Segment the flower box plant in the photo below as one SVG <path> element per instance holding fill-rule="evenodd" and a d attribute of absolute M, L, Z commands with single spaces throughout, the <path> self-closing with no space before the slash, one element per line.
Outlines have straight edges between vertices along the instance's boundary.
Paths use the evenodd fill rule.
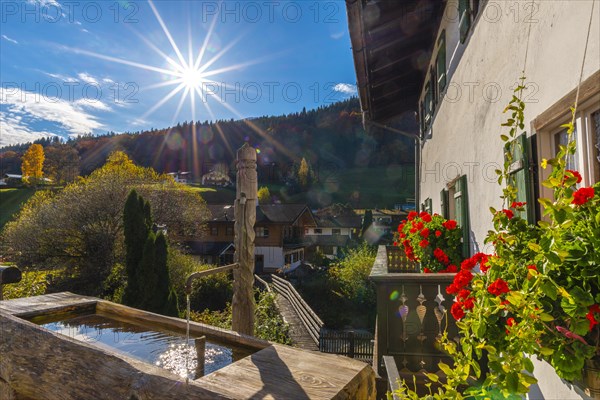
<path fill-rule="evenodd" d="M 427 212 L 418 213 L 413 211 L 408 214 L 407 220 L 401 223 L 398 228 L 397 245 L 402 246 L 407 257 L 413 261 L 420 262 L 423 273 L 456 273 L 462 260 L 461 247 L 461 234 L 457 227 L 456 221 L 448 220 L 437 214 L 432 215 Z"/>
<path fill-rule="evenodd" d="M 572 139 L 573 121 L 566 125 L 569 137 L 569 144 L 561 147 L 555 159 L 541 161 L 542 168 L 553 167 L 550 177 L 542 184 L 554 191 L 554 199 L 538 199 L 544 210 L 545 219 L 532 226 L 519 216 L 527 204 L 517 201 L 517 189 L 510 172 L 514 147 L 518 145 L 517 132 L 524 130 L 524 103 L 520 98 L 525 87 L 523 79 L 507 109 L 511 116 L 503 125 L 510 129 L 509 134 L 500 136 L 505 143 L 505 162 L 503 170 L 498 170 L 498 183 L 504 183 L 502 198 L 505 206 L 500 210 L 491 208 L 493 226 L 484 242 L 494 245 L 494 254 L 478 254 L 462 262 L 453 282 L 446 290 L 456 298 L 450 312 L 456 320 L 461 338 L 459 345 L 446 335 L 442 336 L 442 347 L 453 357 L 454 368 L 440 362 L 439 367 L 446 374 L 444 385 L 433 395 L 436 399 L 493 398 L 525 394 L 536 381 L 532 356 L 547 361 L 561 378 L 573 382 L 581 381 L 590 365 L 598 371 L 600 328 L 600 195 L 600 182 L 591 187 L 576 187 L 582 180 L 579 172 L 566 169 L 567 159 L 575 154 L 575 143 Z M 400 394 L 413 399 L 419 397 L 405 385 Z M 439 376 L 427 373 L 428 379 L 438 382 Z M 483 376 L 481 370 L 485 365 L 488 369 Z M 480 383 L 469 386 L 476 378 Z M 592 378 L 588 382 L 599 381 Z"/>

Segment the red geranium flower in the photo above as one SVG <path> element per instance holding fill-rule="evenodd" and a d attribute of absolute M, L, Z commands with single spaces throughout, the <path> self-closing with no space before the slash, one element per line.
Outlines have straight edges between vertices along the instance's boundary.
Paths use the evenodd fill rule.
<path fill-rule="evenodd" d="M 459 290 L 467 286 L 471 281 L 473 277 L 472 273 L 466 270 L 462 270 L 455 276 L 454 280 L 454 284 L 458 285 Z"/>
<path fill-rule="evenodd" d="M 449 294 L 454 294 L 458 293 L 460 289 L 457 284 L 453 283 L 446 288 L 446 292 Z"/>
<path fill-rule="evenodd" d="M 506 323 L 508 327 L 512 327 L 516 325 L 517 325 L 517 323 L 514 318 L 510 317 L 511 318 L 508 318 Z M 506 333 L 509 334 L 509 330 L 507 329 L 506 328 Z"/>
<path fill-rule="evenodd" d="M 489 293 L 498 296 L 502 294 L 510 292 L 508 285 L 505 281 L 500 278 L 499 278 L 491 284 L 487 289 Z"/>
<path fill-rule="evenodd" d="M 461 289 L 456 296 L 458 300 L 465 300 L 471 293 L 471 291 L 466 289 Z"/>
<path fill-rule="evenodd" d="M 429 236 L 430 232 L 428 228 L 424 228 L 420 233 L 420 234 L 423 238 L 427 238 Z"/>
<path fill-rule="evenodd" d="M 460 302 L 456 302 L 452 305 L 451 309 L 451 313 L 456 320 L 458 320 L 462 319 L 465 315 L 464 311 L 462 307 L 462 303 Z"/>
<path fill-rule="evenodd" d="M 415 223 L 415 228 L 418 230 L 422 230 L 424 226 L 423 222 L 419 221 L 416 225 Z"/>
<path fill-rule="evenodd" d="M 439 230 L 436 230 L 435 232 L 435 236 L 439 238 L 442 234 L 443 233 Z"/>
<path fill-rule="evenodd" d="M 468 310 L 472 310 L 474 307 L 474 298 L 472 297 L 468 297 L 470 298 L 465 299 L 463 303 L 465 309 Z"/>
<path fill-rule="evenodd" d="M 423 271 L 425 273 L 432 273 L 432 271 L 428 268 L 424 268 Z"/>
<path fill-rule="evenodd" d="M 417 212 L 414 211 L 410 211 L 407 218 L 409 219 L 407 220 L 413 220 L 414 218 L 418 216 Z"/>
<path fill-rule="evenodd" d="M 594 313 L 600 313 L 600 305 L 596 304 L 593 305 L 589 307 L 589 311 L 586 315 L 586 317 L 589 321 L 590 325 L 589 326 L 590 332 L 594 327 L 594 326 L 598 324 L 598 322 L 595 318 Z"/>
<path fill-rule="evenodd" d="M 454 230 L 457 226 L 457 222 L 454 220 L 447 220 L 449 221 L 446 221 L 442 224 L 446 229 L 450 230 Z"/>
<path fill-rule="evenodd" d="M 525 206 L 528 203 L 524 202 L 512 202 L 511 207 L 512 208 L 517 208 Z"/>
<path fill-rule="evenodd" d="M 432 219 L 431 215 L 427 214 L 426 214 L 421 217 L 423 221 L 424 221 L 428 223 L 432 221 Z"/>
<path fill-rule="evenodd" d="M 536 272 L 538 271 L 536 265 L 531 265 L 527 266 L 527 269 L 530 270 L 535 270 Z"/>
<path fill-rule="evenodd" d="M 507 209 L 503 209 L 502 212 L 506 215 L 509 220 L 513 218 L 514 216 L 514 214 L 512 210 Z"/>
<path fill-rule="evenodd" d="M 451 265 L 446 268 L 446 272 L 450 273 L 454 273 L 458 271 L 458 269 L 456 265 Z"/>
<path fill-rule="evenodd" d="M 581 183 L 582 179 L 582 177 L 578 171 L 572 170 L 566 170 L 566 172 L 571 173 L 577 180 L 576 184 L 577 183 Z M 565 181 L 567 179 L 566 175 L 565 177 Z"/>
<path fill-rule="evenodd" d="M 577 190 L 573 195 L 572 205 L 573 204 L 578 205 L 582 205 L 594 197 L 594 188 L 590 187 L 585 187 Z"/>
<path fill-rule="evenodd" d="M 423 248 L 429 246 L 429 242 L 427 240 L 423 239 L 419 244 L 419 246 Z"/>

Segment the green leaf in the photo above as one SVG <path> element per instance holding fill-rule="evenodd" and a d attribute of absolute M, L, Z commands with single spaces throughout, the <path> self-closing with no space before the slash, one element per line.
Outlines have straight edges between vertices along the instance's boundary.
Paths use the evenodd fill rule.
<path fill-rule="evenodd" d="M 511 372 L 507 374 L 506 383 L 507 385 L 507 389 L 511 392 L 517 392 L 519 383 L 518 374 L 515 372 Z"/>
<path fill-rule="evenodd" d="M 548 260 L 552 263 L 556 265 L 560 265 L 562 262 L 561 258 L 554 252 L 551 251 L 545 254 L 545 255 Z"/>
<path fill-rule="evenodd" d="M 542 355 L 547 356 L 549 356 L 553 354 L 554 352 L 554 350 L 550 348 L 545 347 L 541 347 L 539 351 Z"/>
<path fill-rule="evenodd" d="M 553 318 L 550 314 L 545 313 L 541 313 L 539 317 L 540 317 L 541 320 L 545 322 L 549 322 L 554 320 L 554 316 Z"/>
<path fill-rule="evenodd" d="M 438 382 L 439 378 L 439 376 L 433 373 L 425 373 L 426 377 L 432 381 L 433 382 Z"/>
<path fill-rule="evenodd" d="M 441 362 L 437 364 L 439 365 L 438 366 L 442 372 L 443 372 L 447 375 L 451 375 L 452 371 L 452 369 L 446 364 L 442 362 Z"/>
<path fill-rule="evenodd" d="M 528 247 L 535 252 L 541 252 L 542 250 L 541 246 L 533 242 L 528 242 Z"/>
<path fill-rule="evenodd" d="M 570 293 L 574 298 L 577 301 L 582 304 L 582 305 L 587 307 L 592 305 L 594 302 L 593 296 L 591 294 L 580 287 L 576 286 L 570 292 Z"/>

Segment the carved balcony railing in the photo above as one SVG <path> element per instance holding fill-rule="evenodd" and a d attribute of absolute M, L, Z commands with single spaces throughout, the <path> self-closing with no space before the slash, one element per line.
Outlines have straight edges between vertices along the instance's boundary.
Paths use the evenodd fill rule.
<path fill-rule="evenodd" d="M 381 377 L 386 375 L 383 363 L 383 355 L 393 357 L 401 375 L 416 373 L 423 370 L 434 373 L 440 372 L 437 364 L 441 361 L 451 363 L 450 358 L 440 351 L 438 341 L 445 330 L 452 339 L 459 337 L 455 322 L 449 311 L 454 298 L 446 293 L 446 288 L 453 280 L 455 274 L 421 274 L 418 265 L 406 258 L 400 248 L 389 246 L 380 246 L 369 278 L 376 284 L 377 302 L 376 345 L 374 357 L 374 363 Z"/>

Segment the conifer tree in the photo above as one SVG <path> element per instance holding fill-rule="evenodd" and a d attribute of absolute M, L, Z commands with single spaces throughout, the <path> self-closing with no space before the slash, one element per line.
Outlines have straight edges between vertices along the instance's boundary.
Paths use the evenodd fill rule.
<path fill-rule="evenodd" d="M 132 189 L 127 199 L 124 209 L 123 218 L 125 242 L 126 254 L 126 260 L 127 286 L 124 293 L 123 299 L 125 303 L 132 306 L 137 306 L 140 302 L 140 294 L 138 268 L 143 255 L 144 245 L 150 231 L 146 220 L 147 216 L 144 211 L 144 200 Z"/>

